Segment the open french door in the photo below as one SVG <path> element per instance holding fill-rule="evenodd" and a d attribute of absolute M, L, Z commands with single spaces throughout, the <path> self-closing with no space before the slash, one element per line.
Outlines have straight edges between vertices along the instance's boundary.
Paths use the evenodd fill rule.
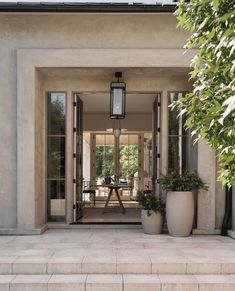
<path fill-rule="evenodd" d="M 74 127 L 74 151 L 73 155 L 74 159 L 74 175 L 73 179 L 74 187 L 74 221 L 75 223 L 78 219 L 82 217 L 83 213 L 83 193 L 82 195 L 83 187 L 83 102 L 80 98 L 76 92 L 74 95 L 73 105 Z"/>
<path fill-rule="evenodd" d="M 152 119 L 152 191 L 154 195 L 159 196 L 160 192 L 158 180 L 160 176 L 160 128 L 161 112 L 160 107 L 161 109 L 161 93 L 157 93 L 156 99 L 155 100 L 153 104 Z"/>

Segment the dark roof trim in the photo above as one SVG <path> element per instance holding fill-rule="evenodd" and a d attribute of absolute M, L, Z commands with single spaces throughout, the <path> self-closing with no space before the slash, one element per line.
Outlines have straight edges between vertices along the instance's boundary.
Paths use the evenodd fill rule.
<path fill-rule="evenodd" d="M 30 12 L 37 13 L 145 13 L 168 12 L 174 12 L 176 8 L 176 4 L 165 5 L 155 4 L 136 4 L 138 3 L 131 4 L 125 3 L 127 4 L 117 3 L 118 4 L 112 3 L 97 3 L 99 4 L 91 3 L 53 3 L 55 4 L 49 3 L 8 3 L 0 3 L 0 12 L 15 12 L 32 13 Z"/>

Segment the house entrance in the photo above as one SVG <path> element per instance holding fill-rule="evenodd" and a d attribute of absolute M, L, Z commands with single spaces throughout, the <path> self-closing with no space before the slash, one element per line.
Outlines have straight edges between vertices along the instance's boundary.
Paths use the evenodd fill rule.
<path fill-rule="evenodd" d="M 109 92 L 87 92 L 73 93 L 69 96 L 67 92 L 60 91 L 46 93 L 47 115 L 47 184 L 47 221 L 75 223 L 140 223 L 140 207 L 135 200 L 138 190 L 150 190 L 154 193 L 161 194 L 161 190 L 157 181 L 160 174 L 172 171 L 180 173 L 186 169 L 195 170 L 196 148 L 192 146 L 189 133 L 185 130 L 183 117 L 177 118 L 179 112 L 169 109 L 168 105 L 182 96 L 183 92 L 168 92 L 163 99 L 160 93 L 127 92 L 126 101 L 126 118 L 120 122 L 121 132 L 120 136 L 115 137 L 113 133 L 114 123 L 109 116 Z M 113 185 L 119 187 L 110 192 Z"/>
<path fill-rule="evenodd" d="M 159 188 L 157 182 L 159 176 L 160 158 L 160 105 L 161 93 L 151 93 L 129 92 L 126 97 L 127 102 L 126 111 L 126 118 L 118 123 L 121 130 L 120 136 L 114 136 L 113 131 L 116 125 L 114 121 L 109 118 L 109 95 L 107 92 L 97 93 L 82 92 L 74 94 L 73 110 L 74 122 L 74 144 L 73 148 L 74 166 L 74 175 L 73 179 L 74 187 L 74 223 L 121 223 L 136 224 L 140 223 L 140 207 L 136 199 L 138 191 L 151 190 L 155 193 L 159 192 Z"/>

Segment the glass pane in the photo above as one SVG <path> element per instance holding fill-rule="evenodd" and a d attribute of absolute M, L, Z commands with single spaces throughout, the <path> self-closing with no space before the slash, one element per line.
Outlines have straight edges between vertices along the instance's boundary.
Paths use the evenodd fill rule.
<path fill-rule="evenodd" d="M 169 108 L 169 118 L 168 122 L 169 126 L 169 135 L 185 135 L 185 126 L 184 128 L 185 120 L 185 116 L 179 116 L 178 118 L 179 111 L 176 109 Z M 176 101 L 184 94 L 180 93 L 170 93 L 169 96 L 169 105 L 174 101 Z"/>
<path fill-rule="evenodd" d="M 52 221 L 64 221 L 65 219 L 65 182 L 64 180 L 60 181 L 56 180 L 49 180 L 47 185 L 48 201 L 48 219 Z"/>
<path fill-rule="evenodd" d="M 112 135 L 96 135 L 96 172 L 97 184 L 101 184 L 105 181 L 107 183 L 109 183 L 115 179 L 115 153 L 114 140 L 114 136 Z"/>
<path fill-rule="evenodd" d="M 92 180 L 90 178 L 90 162 L 91 158 L 90 153 L 91 149 L 90 148 L 90 133 L 85 133 L 87 132 L 83 133 L 83 174 L 84 182 Z"/>
<path fill-rule="evenodd" d="M 96 135 L 96 179 L 99 180 L 98 184 L 102 184 L 103 174 L 104 156 L 104 151 L 105 139 L 104 135 Z"/>
<path fill-rule="evenodd" d="M 47 181 L 48 213 L 48 219 L 51 221 L 65 221 L 65 178 L 65 123 L 66 101 L 66 93 L 49 93 L 47 100 L 47 136 L 47 175 L 48 179 L 52 179 Z"/>
<path fill-rule="evenodd" d="M 152 140 L 152 134 L 150 133 L 145 133 L 144 136 L 144 174 L 143 172 L 144 178 L 150 179 L 150 178 L 152 175 Z"/>
<path fill-rule="evenodd" d="M 120 88 L 113 88 L 113 114 L 116 115 L 120 115 L 124 114 L 122 113 L 123 103 L 122 105 L 123 100 L 122 93 L 123 95 L 123 90 Z"/>
<path fill-rule="evenodd" d="M 48 150 L 47 159 L 48 167 L 47 172 L 48 178 L 52 179 L 59 178 L 65 178 L 65 137 L 48 137 L 48 142 L 47 146 Z"/>
<path fill-rule="evenodd" d="M 114 145 L 106 145 L 105 148 L 104 166 L 105 171 L 104 172 L 104 177 L 108 179 L 110 179 L 111 178 L 113 182 L 115 179 L 115 168 L 114 164 L 115 156 L 115 152 Z"/>
<path fill-rule="evenodd" d="M 120 182 L 129 182 L 133 180 L 136 175 L 138 178 L 138 135 L 121 135 L 120 138 L 120 161 L 119 159 L 120 167 Z"/>
<path fill-rule="evenodd" d="M 47 120 L 48 124 L 47 128 L 48 132 L 48 135 L 65 135 L 65 118 L 66 98 L 66 94 L 64 93 L 50 93 L 48 97 L 48 113 Z"/>
<path fill-rule="evenodd" d="M 174 137 L 170 136 L 169 138 L 168 149 L 168 171 L 171 172 L 173 171 L 174 172 L 179 174 L 186 170 L 186 137 Z"/>
<path fill-rule="evenodd" d="M 101 178 L 103 177 L 103 173 L 104 157 L 104 146 L 96 146 L 96 175 L 97 179 Z"/>

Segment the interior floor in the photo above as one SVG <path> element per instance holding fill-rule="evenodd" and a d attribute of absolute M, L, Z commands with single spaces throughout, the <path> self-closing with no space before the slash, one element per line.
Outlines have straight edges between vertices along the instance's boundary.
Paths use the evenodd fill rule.
<path fill-rule="evenodd" d="M 119 206 L 114 206 L 114 207 L 108 210 L 104 213 L 103 212 L 103 208 L 98 208 L 100 207 L 94 208 L 95 207 L 89 208 L 84 208 L 83 213 L 83 217 L 79 219 L 78 223 L 114 223 L 118 224 L 118 223 L 122 224 L 125 223 L 129 224 L 134 223 L 141 223 L 141 218 L 140 214 L 141 212 L 139 208 L 126 208 L 125 206 L 125 213 L 122 213 L 118 207 Z"/>

